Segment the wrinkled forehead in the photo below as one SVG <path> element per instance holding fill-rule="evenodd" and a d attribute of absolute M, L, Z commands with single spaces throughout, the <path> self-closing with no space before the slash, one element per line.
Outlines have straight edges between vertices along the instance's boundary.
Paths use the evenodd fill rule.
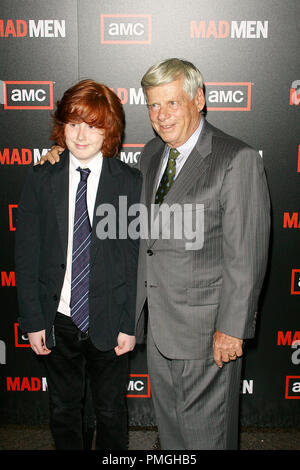
<path fill-rule="evenodd" d="M 149 87 L 146 91 L 146 95 L 148 103 L 159 100 L 160 101 L 166 101 L 182 99 L 188 99 L 188 95 L 185 92 L 183 86 L 183 77 L 178 79 L 174 80 L 169 83 L 162 84 L 157 86 Z"/>

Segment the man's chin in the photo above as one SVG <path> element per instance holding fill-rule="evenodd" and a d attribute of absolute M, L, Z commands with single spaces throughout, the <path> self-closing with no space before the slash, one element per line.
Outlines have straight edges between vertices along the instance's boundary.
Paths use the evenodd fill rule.
<path fill-rule="evenodd" d="M 172 147 L 174 142 L 176 143 L 177 141 L 175 136 L 174 135 L 174 131 L 168 131 L 164 130 L 164 131 L 159 130 L 159 132 L 158 133 L 162 140 Z"/>

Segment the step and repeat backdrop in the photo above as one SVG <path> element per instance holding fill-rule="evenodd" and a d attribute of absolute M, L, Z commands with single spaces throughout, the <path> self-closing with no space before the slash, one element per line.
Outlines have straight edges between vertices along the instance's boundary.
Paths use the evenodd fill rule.
<path fill-rule="evenodd" d="M 119 157 L 129 165 L 137 166 L 144 145 L 153 135 L 140 83 L 141 77 L 152 64 L 169 57 L 185 58 L 198 66 L 204 76 L 208 121 L 225 131 L 247 142 L 259 151 L 264 162 L 272 201 L 272 229 L 269 264 L 260 303 L 256 339 L 247 342 L 241 384 L 241 425 L 294 426 L 300 423 L 300 261 L 299 251 L 300 207 L 299 189 L 300 177 L 300 69 L 299 65 L 300 7 L 299 0 L 284 2 L 280 0 L 196 0 L 109 0 L 0 0 L 0 164 L 1 168 L 0 201 L 1 256 L 0 373 L 0 417 L 2 423 L 43 423 L 48 421 L 47 382 L 39 359 L 30 349 L 27 337 L 19 329 L 14 264 L 14 246 L 19 196 L 28 171 L 50 147 L 51 116 L 56 102 L 67 88 L 81 79 L 92 78 L 112 88 L 122 101 L 126 116 L 126 133 Z M 137 347 L 131 355 L 128 383 L 128 402 L 130 425 L 155 425 L 151 400 L 151 385 L 147 371 L 146 353 L 143 347 Z"/>

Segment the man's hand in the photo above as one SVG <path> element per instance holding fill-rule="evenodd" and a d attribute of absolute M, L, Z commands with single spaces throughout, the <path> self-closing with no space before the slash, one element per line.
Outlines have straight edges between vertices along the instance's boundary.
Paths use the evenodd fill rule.
<path fill-rule="evenodd" d="M 134 349 L 136 342 L 135 336 L 128 335 L 124 333 L 120 332 L 118 336 L 117 341 L 118 345 L 115 347 L 115 351 L 116 355 L 120 356 L 121 355 L 131 351 Z"/>
<path fill-rule="evenodd" d="M 27 333 L 28 338 L 32 349 L 37 355 L 46 355 L 52 352 L 46 347 L 45 336 L 45 330 L 42 330 L 38 332 Z"/>
<path fill-rule="evenodd" d="M 48 161 L 53 165 L 58 162 L 59 162 L 60 158 L 60 156 L 59 154 L 63 152 L 65 149 L 62 147 L 55 145 L 53 146 L 52 146 L 50 150 L 46 155 L 42 156 L 39 162 L 40 165 L 42 165 L 47 161 Z"/>
<path fill-rule="evenodd" d="M 218 331 L 216 331 L 214 335 L 214 359 L 216 363 L 220 368 L 223 366 L 223 362 L 228 362 L 231 360 L 236 360 L 237 358 L 242 356 L 243 352 L 242 348 L 243 340 L 223 333 Z"/>

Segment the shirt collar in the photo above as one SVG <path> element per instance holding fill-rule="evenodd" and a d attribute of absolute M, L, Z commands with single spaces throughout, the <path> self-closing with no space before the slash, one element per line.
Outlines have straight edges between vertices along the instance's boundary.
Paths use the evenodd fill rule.
<path fill-rule="evenodd" d="M 75 172 L 78 167 L 85 168 L 89 168 L 92 174 L 99 176 L 101 171 L 103 158 L 102 152 L 101 152 L 94 157 L 87 165 L 83 165 L 70 151 L 70 172 L 76 173 Z"/>
<path fill-rule="evenodd" d="M 189 155 L 193 149 L 200 135 L 203 126 L 204 120 L 202 116 L 199 125 L 192 135 L 184 144 L 177 148 L 178 151 L 185 156 L 189 156 Z"/>
<path fill-rule="evenodd" d="M 199 137 L 204 124 L 204 119 L 202 115 L 199 125 L 190 138 L 182 145 L 178 147 L 177 148 L 180 154 L 186 157 L 188 157 L 191 152 L 193 149 Z M 166 151 L 169 152 L 169 146 L 166 146 Z"/>

